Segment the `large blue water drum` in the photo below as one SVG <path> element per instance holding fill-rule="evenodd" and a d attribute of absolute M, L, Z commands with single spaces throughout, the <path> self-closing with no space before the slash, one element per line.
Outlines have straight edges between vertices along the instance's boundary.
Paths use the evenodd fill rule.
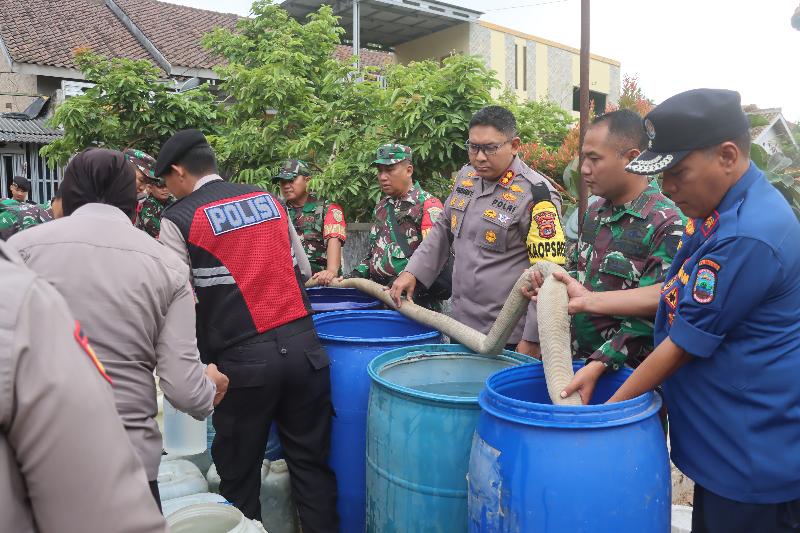
<path fill-rule="evenodd" d="M 372 379 L 367 428 L 367 531 L 373 533 L 459 533 L 467 530 L 467 487 L 466 478 L 471 442 L 479 414 L 478 395 L 483 388 L 486 378 L 498 370 L 533 361 L 530 357 L 508 351 L 499 356 L 476 355 L 462 345 L 430 345 L 398 349 L 381 355 L 370 363 L 369 372 Z"/>
<path fill-rule="evenodd" d="M 367 367 L 370 361 L 380 354 L 397 348 L 440 341 L 440 332 L 406 318 L 394 311 L 340 311 L 313 316 L 317 332 L 331 360 L 331 378 L 332 398 L 336 416 L 333 421 L 330 464 L 337 476 L 338 492 L 338 507 L 341 523 L 340 530 L 344 533 L 359 533 L 365 530 L 365 459 L 367 407 L 370 383 Z"/>
<path fill-rule="evenodd" d="M 315 287 L 307 289 L 307 294 L 313 310 L 316 312 L 325 312 L 347 310 L 358 310 L 375 309 L 381 307 L 382 303 L 378 300 L 371 297 L 354 288 Z"/>
<path fill-rule="evenodd" d="M 472 447 L 469 469 L 469 531 L 487 533 L 535 532 L 548 533 L 666 533 L 670 531 L 671 489 L 669 460 L 662 426 L 657 415 L 661 404 L 660 396 L 651 392 L 621 403 L 603 405 L 632 372 L 626 369 L 606 374 L 599 380 L 590 406 L 553 406 L 549 400 L 542 366 L 531 365 L 501 371 L 490 378 L 479 400 L 482 410 Z"/>

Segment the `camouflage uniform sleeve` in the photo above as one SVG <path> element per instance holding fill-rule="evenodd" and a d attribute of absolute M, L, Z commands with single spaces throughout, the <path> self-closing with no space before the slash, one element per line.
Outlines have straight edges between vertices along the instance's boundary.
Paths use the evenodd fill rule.
<path fill-rule="evenodd" d="M 432 196 L 426 200 L 423 205 L 423 215 L 421 223 L 421 231 L 422 239 L 426 238 L 438 219 L 441 217 L 444 209 L 442 204 L 438 198 Z"/>
<path fill-rule="evenodd" d="M 652 349 L 653 335 L 653 321 L 639 318 L 625 317 L 622 321 L 619 330 L 593 353 L 590 359 L 600 361 L 613 370 L 617 370 L 626 364 L 634 367 L 639 365 L 649 354 Z M 663 283 L 677 251 L 679 242 L 683 233 L 685 219 L 676 208 L 665 212 L 666 218 L 655 232 L 648 257 L 639 280 L 640 287 Z"/>
<path fill-rule="evenodd" d="M 346 221 L 341 206 L 334 203 L 328 205 L 324 219 L 323 226 L 323 238 L 325 242 L 332 238 L 338 238 L 343 244 L 346 240 Z"/>

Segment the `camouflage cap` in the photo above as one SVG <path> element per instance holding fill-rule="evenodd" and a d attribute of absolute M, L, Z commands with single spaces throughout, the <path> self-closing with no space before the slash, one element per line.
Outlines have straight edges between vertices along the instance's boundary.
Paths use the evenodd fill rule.
<path fill-rule="evenodd" d="M 294 180 L 299 175 L 306 176 L 310 176 L 310 172 L 305 162 L 295 159 L 285 161 L 277 176 L 273 177 L 273 182 L 287 180 L 285 181 Z"/>
<path fill-rule="evenodd" d="M 376 158 L 373 162 L 373 164 L 391 165 L 404 160 L 412 160 L 412 151 L 410 147 L 399 144 L 384 144 L 377 149 L 376 154 Z"/>
<path fill-rule="evenodd" d="M 149 183 L 162 186 L 166 184 L 163 178 L 156 178 L 154 171 L 156 161 L 152 156 L 140 150 L 129 148 L 123 151 L 126 160 L 133 164 L 138 170 L 142 172 Z"/>

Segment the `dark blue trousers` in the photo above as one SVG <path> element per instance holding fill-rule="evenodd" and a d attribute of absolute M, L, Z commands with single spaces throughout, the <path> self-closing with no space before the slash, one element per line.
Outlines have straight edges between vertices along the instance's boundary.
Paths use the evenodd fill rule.
<path fill-rule="evenodd" d="M 715 494 L 695 484 L 694 497 L 694 505 L 692 519 L 692 533 L 785 533 L 800 532 L 800 500 L 796 500 L 777 504 L 751 504 L 734 501 Z"/>

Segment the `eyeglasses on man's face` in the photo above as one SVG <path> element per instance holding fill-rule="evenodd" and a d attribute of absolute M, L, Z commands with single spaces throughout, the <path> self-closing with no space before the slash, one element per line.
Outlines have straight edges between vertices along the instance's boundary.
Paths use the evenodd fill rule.
<path fill-rule="evenodd" d="M 481 151 L 487 156 L 493 156 L 498 152 L 500 148 L 512 141 L 507 140 L 502 143 L 488 144 L 478 144 L 467 141 L 465 143 L 465 147 L 469 154 L 473 155 L 477 155 Z"/>

